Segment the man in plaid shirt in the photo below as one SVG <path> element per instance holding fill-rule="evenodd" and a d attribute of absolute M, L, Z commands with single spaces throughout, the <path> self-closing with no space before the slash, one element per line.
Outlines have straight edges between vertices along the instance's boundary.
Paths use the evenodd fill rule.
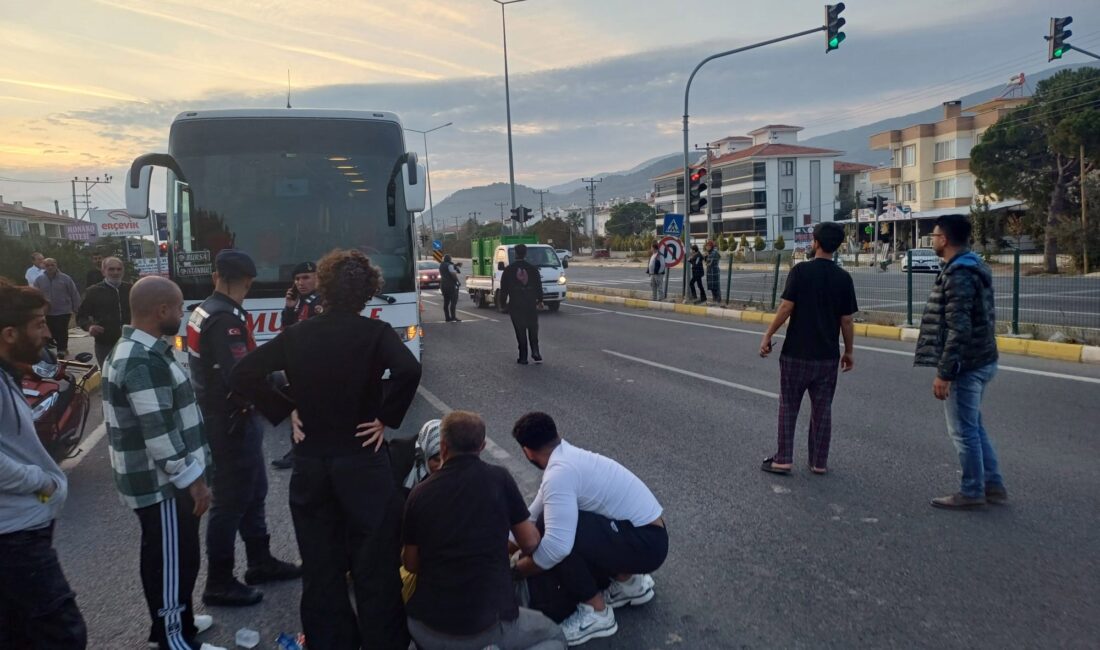
<path fill-rule="evenodd" d="M 182 319 L 183 298 L 178 286 L 166 279 L 151 275 L 134 284 L 130 294 L 132 325 L 123 328 L 122 337 L 106 361 L 103 397 L 111 460 L 116 485 L 124 502 L 136 512 L 142 529 L 140 574 L 152 621 L 150 641 L 163 650 L 192 650 L 210 646 L 196 642 L 196 634 L 212 625 L 211 617 L 193 615 L 192 594 L 200 563 L 199 520 L 211 504 L 205 476 L 212 465 L 201 418 L 187 373 L 173 360 L 171 348 L 161 337 L 177 333 Z"/>

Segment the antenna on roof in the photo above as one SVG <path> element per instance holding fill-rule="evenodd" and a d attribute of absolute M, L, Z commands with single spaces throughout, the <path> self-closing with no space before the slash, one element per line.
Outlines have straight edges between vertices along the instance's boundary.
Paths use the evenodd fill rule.
<path fill-rule="evenodd" d="M 286 109 L 291 109 L 292 108 L 290 99 L 291 91 L 290 70 L 288 67 L 287 76 L 288 87 L 287 96 L 287 100 Z"/>

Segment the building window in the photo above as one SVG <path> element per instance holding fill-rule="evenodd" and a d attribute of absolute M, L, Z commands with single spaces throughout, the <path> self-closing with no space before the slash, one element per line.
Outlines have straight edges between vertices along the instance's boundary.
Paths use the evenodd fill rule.
<path fill-rule="evenodd" d="M 715 169 L 711 171 L 710 178 L 710 182 L 709 189 L 720 189 L 722 185 L 723 173 L 721 169 Z"/>
<path fill-rule="evenodd" d="M 723 210 L 723 197 L 720 195 L 711 197 L 708 201 L 708 205 L 707 207 L 711 209 L 711 214 L 720 214 Z"/>
<path fill-rule="evenodd" d="M 751 209 L 766 209 L 766 192 L 761 190 L 748 190 L 723 195 L 723 202 L 724 210 L 728 212 Z"/>
<path fill-rule="evenodd" d="M 794 211 L 794 189 L 783 189 L 781 196 L 781 204 L 780 209 L 783 211 Z"/>
<path fill-rule="evenodd" d="M 784 231 L 789 231 L 794 229 L 794 224 L 795 220 L 793 216 L 789 217 L 783 217 L 781 229 Z"/>
<path fill-rule="evenodd" d="M 901 186 L 902 190 L 902 201 L 911 202 L 916 200 L 915 183 L 909 182 L 911 183 L 906 183 Z"/>
<path fill-rule="evenodd" d="M 934 199 L 945 199 L 954 198 L 956 195 L 956 178 L 950 178 L 948 179 L 936 180 L 934 186 Z"/>
<path fill-rule="evenodd" d="M 795 165 L 794 161 L 790 160 L 781 161 L 782 167 L 782 176 L 793 176 L 795 172 Z"/>
<path fill-rule="evenodd" d="M 896 168 L 901 166 L 901 149 L 891 149 L 891 167 Z"/>
<path fill-rule="evenodd" d="M 937 142 L 935 145 L 935 156 L 934 160 L 937 162 L 956 158 L 956 140 L 947 140 L 949 141 Z"/>
<path fill-rule="evenodd" d="M 908 145 L 903 148 L 903 166 L 908 167 L 915 166 L 916 162 L 916 145 Z"/>
<path fill-rule="evenodd" d="M 895 202 L 900 202 L 901 190 L 899 185 L 893 185 L 891 187 L 889 199 Z"/>

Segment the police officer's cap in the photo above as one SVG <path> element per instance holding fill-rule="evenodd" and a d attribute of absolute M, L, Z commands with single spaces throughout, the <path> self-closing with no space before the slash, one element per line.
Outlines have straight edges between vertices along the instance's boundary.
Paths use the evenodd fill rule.
<path fill-rule="evenodd" d="M 317 271 L 317 265 L 311 261 L 299 263 L 293 270 L 293 277 L 301 274 L 314 273 Z"/>
<path fill-rule="evenodd" d="M 255 278 L 257 274 L 256 267 L 251 257 L 245 252 L 235 249 L 224 249 L 218 253 L 215 262 L 215 267 L 220 276 L 231 279 L 246 277 Z"/>

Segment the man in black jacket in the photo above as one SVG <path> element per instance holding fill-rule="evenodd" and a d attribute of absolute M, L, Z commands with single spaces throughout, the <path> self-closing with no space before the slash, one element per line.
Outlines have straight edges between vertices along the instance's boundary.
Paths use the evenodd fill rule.
<path fill-rule="evenodd" d="M 538 329 L 538 309 L 542 304 L 542 283 L 539 269 L 526 261 L 527 246 L 523 244 L 517 244 L 514 248 L 515 260 L 503 272 L 500 283 L 500 291 L 505 304 L 508 308 L 516 336 L 519 350 L 518 364 L 528 365 L 528 342 L 530 343 L 531 359 L 536 363 L 543 363 L 539 348 Z"/>
<path fill-rule="evenodd" d="M 440 286 L 444 301 L 445 322 L 461 322 L 456 315 L 456 309 L 461 279 L 457 268 L 450 255 L 445 255 L 439 267 Z"/>
<path fill-rule="evenodd" d="M 937 278 L 922 318 L 914 365 L 936 367 L 933 395 L 944 402 L 948 429 L 957 450 L 962 468 L 961 492 L 932 500 L 931 506 L 952 509 L 967 509 L 1007 501 L 1007 493 L 993 446 L 983 425 L 980 409 L 984 392 L 996 373 L 998 356 L 995 334 L 995 306 L 991 272 L 978 256 L 968 249 L 972 225 L 963 215 L 947 215 L 937 219 L 933 234 L 933 248 L 947 262 Z"/>
<path fill-rule="evenodd" d="M 94 352 L 98 365 L 102 368 L 105 359 L 122 335 L 122 326 L 130 324 L 131 318 L 129 295 L 132 284 L 123 281 L 124 269 L 122 261 L 116 257 L 108 257 L 102 261 L 103 280 L 89 286 L 86 290 L 77 314 L 77 324 L 94 338 Z"/>

